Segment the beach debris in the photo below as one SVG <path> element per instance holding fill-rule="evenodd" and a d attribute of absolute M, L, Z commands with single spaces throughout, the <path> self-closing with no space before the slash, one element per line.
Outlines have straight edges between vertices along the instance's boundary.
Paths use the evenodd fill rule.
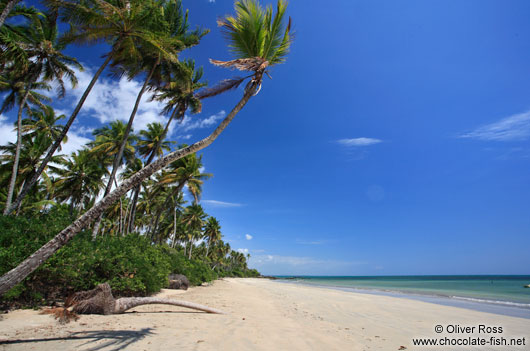
<path fill-rule="evenodd" d="M 405 350 L 408 349 L 404 346 L 400 346 L 398 350 Z"/>
<path fill-rule="evenodd" d="M 185 275 L 179 274 L 170 274 L 168 278 L 169 278 L 169 289 L 178 289 L 187 290 L 190 284 L 188 279 Z"/>
<path fill-rule="evenodd" d="M 67 298 L 64 307 L 53 308 L 44 310 L 41 313 L 54 315 L 57 320 L 62 324 L 66 323 L 73 319 L 78 320 L 78 314 L 98 314 L 103 315 L 120 314 L 130 309 L 141 305 L 152 304 L 163 304 L 189 308 L 215 314 L 224 314 L 224 312 L 210 307 L 194 303 L 178 300 L 153 297 L 133 297 L 114 299 L 110 286 L 107 282 L 98 285 L 95 289 L 76 293 Z"/>

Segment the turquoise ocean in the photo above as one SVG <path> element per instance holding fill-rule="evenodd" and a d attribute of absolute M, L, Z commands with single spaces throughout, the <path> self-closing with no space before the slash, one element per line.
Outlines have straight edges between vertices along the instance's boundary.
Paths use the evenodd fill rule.
<path fill-rule="evenodd" d="M 472 275 L 464 276 L 457 276 L 305 276 L 289 277 L 285 282 L 304 284 L 350 291 L 372 293 L 414 298 L 430 302 L 467 307 L 492 312 L 505 313 L 518 309 L 519 313 L 506 313 L 530 317 L 530 289 L 523 286 L 530 284 L 530 276 L 510 275 L 484 275 L 476 276 Z M 281 279 L 288 277 L 282 276 L 276 276 Z"/>

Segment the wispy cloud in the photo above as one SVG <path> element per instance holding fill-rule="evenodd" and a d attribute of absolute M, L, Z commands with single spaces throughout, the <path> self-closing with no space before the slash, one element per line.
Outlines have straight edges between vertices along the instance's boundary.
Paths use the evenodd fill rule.
<path fill-rule="evenodd" d="M 252 240 L 253 238 L 253 236 L 249 234 L 245 234 L 246 241 L 247 240 Z"/>
<path fill-rule="evenodd" d="M 186 132 L 197 129 L 207 128 L 217 124 L 217 122 L 224 118 L 226 115 L 226 111 L 222 110 L 218 113 L 210 116 L 206 118 L 200 119 L 195 117 L 191 117 L 186 115 L 182 121 L 178 126 L 178 130 L 183 130 L 181 131 Z"/>
<path fill-rule="evenodd" d="M 382 142 L 382 140 L 374 138 L 360 137 L 361 138 L 341 139 L 337 140 L 336 142 L 344 146 L 350 146 L 355 147 L 364 146 L 368 146 L 380 143 Z"/>
<path fill-rule="evenodd" d="M 512 115 L 493 123 L 482 126 L 470 132 L 459 135 L 462 138 L 468 138 L 491 141 L 514 141 L 527 140 L 530 136 L 530 111 L 528 111 L 523 113 Z"/>
<path fill-rule="evenodd" d="M 11 123 L 7 121 L 7 117 L 0 115 L 0 138 L 1 142 L 0 142 L 3 146 L 9 142 L 15 142 L 16 140 L 16 134 L 13 123 L 11 121 Z"/>
<path fill-rule="evenodd" d="M 249 253 L 249 250 L 246 248 L 240 248 L 236 250 L 239 252 L 245 254 L 245 255 Z"/>
<path fill-rule="evenodd" d="M 200 201 L 211 206 L 216 207 L 223 207 L 227 208 L 232 207 L 240 207 L 245 205 L 238 203 L 225 202 L 223 201 L 213 200 L 202 200 Z"/>

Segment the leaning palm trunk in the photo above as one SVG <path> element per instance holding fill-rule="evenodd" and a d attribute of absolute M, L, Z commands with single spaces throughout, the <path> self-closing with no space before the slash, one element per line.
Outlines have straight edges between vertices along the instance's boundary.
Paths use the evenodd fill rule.
<path fill-rule="evenodd" d="M 68 298 L 64 308 L 54 308 L 43 311 L 43 313 L 54 314 L 61 323 L 67 322 L 71 319 L 78 319 L 77 314 L 99 314 L 103 315 L 120 314 L 132 308 L 143 305 L 150 304 L 162 304 L 183 307 L 216 314 L 225 314 L 222 311 L 202 305 L 185 301 L 152 297 L 135 297 L 114 299 L 110 286 L 108 283 L 98 285 L 94 290 L 79 292 Z"/>
<path fill-rule="evenodd" d="M 127 231 L 129 233 L 131 228 L 134 228 L 137 200 L 138 202 L 138 197 L 141 190 L 141 184 L 134 189 L 134 194 L 132 203 L 131 208 L 131 214 L 128 222 Z M 145 165 L 149 165 L 153 160 L 156 155 L 157 150 L 162 142 L 161 138 L 156 144 L 148 158 Z M 176 114 L 177 110 L 175 108 L 166 125 L 162 135 L 166 135 L 170 125 Z"/>
<path fill-rule="evenodd" d="M 19 107 L 17 121 L 17 142 L 14 161 L 12 171 L 6 202 L 5 204 L 4 215 L 8 215 L 8 210 L 11 206 L 12 198 L 16 182 L 18 171 L 18 166 L 19 162 L 22 143 L 22 117 L 23 109 L 25 105 L 30 92 L 28 84 L 26 91 Z"/>
<path fill-rule="evenodd" d="M 117 171 L 120 166 L 123 155 L 125 149 L 135 116 L 136 114 L 142 97 L 147 88 L 147 86 L 153 75 L 155 70 L 158 65 L 158 61 L 152 68 L 145 81 L 138 95 L 132 112 L 131 113 L 120 147 L 116 156 L 113 163 L 113 167 L 105 190 L 104 195 L 105 196 L 109 194 L 116 175 Z M 92 235 L 94 239 L 97 236 L 102 219 L 102 214 L 96 222 L 94 226 Z"/>
<path fill-rule="evenodd" d="M 6 214 L 10 214 L 14 209 L 18 208 L 24 198 L 29 191 L 36 183 L 49 162 L 52 158 L 55 152 L 61 144 L 69 129 L 73 123 L 92 89 L 100 75 L 111 60 L 111 55 L 109 54 L 92 79 L 79 101 L 72 114 L 53 144 L 49 149 L 38 169 L 33 175 L 31 179 L 27 182 L 16 199 L 11 205 L 10 207 L 6 206 Z"/>
<path fill-rule="evenodd" d="M 0 27 L 2 27 L 9 14 L 12 11 L 13 7 L 21 0 L 9 0 L 3 10 L 0 16 Z"/>
<path fill-rule="evenodd" d="M 132 188 L 136 186 L 156 172 L 165 167 L 172 162 L 203 149 L 210 145 L 223 131 L 230 123 L 237 114 L 247 103 L 252 96 L 258 86 L 256 84 L 244 93 L 243 97 L 213 132 L 207 137 L 191 145 L 172 152 L 143 168 L 132 176 L 124 181 L 113 191 L 98 202 L 70 225 L 58 234 L 46 244 L 25 260 L 0 278 L 0 296 L 20 282 L 36 269 L 59 249 L 67 243 L 84 228 L 91 223 L 97 218 L 122 195 Z"/>

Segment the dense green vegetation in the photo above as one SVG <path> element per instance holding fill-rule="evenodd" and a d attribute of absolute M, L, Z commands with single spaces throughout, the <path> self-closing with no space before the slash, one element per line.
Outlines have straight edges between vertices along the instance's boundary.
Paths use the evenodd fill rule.
<path fill-rule="evenodd" d="M 76 291 L 92 289 L 99 283 L 108 282 L 117 296 L 144 296 L 158 291 L 167 286 L 169 273 L 178 273 L 186 275 L 192 285 L 198 285 L 225 276 L 259 276 L 258 271 L 247 269 L 244 257 L 234 252 L 220 259 L 215 252 L 227 251 L 226 244 L 217 243 L 212 250 L 213 255 L 204 258 L 204 247 L 199 246 L 191 260 L 183 254 L 183 247 L 171 248 L 167 243 L 154 245 L 146 236 L 134 234 L 124 236 L 106 235 L 93 240 L 90 231 L 84 231 L 68 244 L 62 248 L 21 284 L 12 289 L 3 297 L 6 302 L 30 305 L 53 302 L 63 298 Z M 30 216 L 20 216 L 16 217 L 0 216 L 0 227 L 4 229 L 0 239 L 0 274 L 4 274 L 45 243 L 73 219 L 67 206 L 58 206 L 48 211 Z M 212 270 L 213 262 L 219 263 Z"/>
<path fill-rule="evenodd" d="M 6 298 L 27 301 L 47 300 L 77 290 L 87 289 L 107 280 L 118 295 L 151 294 L 164 286 L 170 272 L 186 274 L 193 285 L 224 276 L 256 276 L 257 272 L 247 268 L 248 255 L 233 250 L 222 239 L 220 222 L 206 213 L 200 203 L 203 183 L 213 175 L 203 171 L 202 157 L 196 153 L 212 143 L 250 99 L 259 92 L 267 67 L 284 62 L 291 41 L 290 24 L 284 25 L 286 2 L 279 0 L 274 16 L 272 6 L 264 9 L 254 0 L 236 1 L 236 17 L 228 16 L 218 22 L 226 33 L 236 59 L 229 61 L 210 60 L 213 64 L 250 72 L 243 78 L 228 79 L 209 89 L 202 80 L 203 71 L 190 59 L 180 62 L 179 53 L 198 44 L 209 31 L 200 28 L 192 29 L 180 0 L 45 0 L 41 8 L 3 6 L 2 11 L 8 18 L 0 27 L 0 90 L 5 97 L 0 109 L 1 114 L 17 107 L 17 142 L 0 146 L 0 209 L 4 215 L 0 223 L 1 235 L 0 293 L 8 292 Z M 61 146 L 93 86 L 105 71 L 143 82 L 127 123 L 115 120 L 93 131 L 93 140 L 71 155 L 61 154 Z M 201 112 L 203 100 L 238 87 L 244 80 L 248 80 L 243 96 L 211 135 L 189 146 L 167 139 L 171 121 L 184 119 L 186 112 L 197 114 Z M 91 45 L 103 42 L 108 51 L 70 116 L 57 115 L 50 103 L 53 97 L 39 93 L 57 86 L 57 99 L 66 94 L 65 81 L 76 86 L 75 72 L 82 69 L 78 59 L 62 54 L 67 45 Z M 152 123 L 137 133 L 131 128 L 143 94 L 164 104 L 159 123 Z M 60 22 L 70 27 L 61 32 Z M 189 193 L 190 202 L 185 201 L 184 191 Z"/>

